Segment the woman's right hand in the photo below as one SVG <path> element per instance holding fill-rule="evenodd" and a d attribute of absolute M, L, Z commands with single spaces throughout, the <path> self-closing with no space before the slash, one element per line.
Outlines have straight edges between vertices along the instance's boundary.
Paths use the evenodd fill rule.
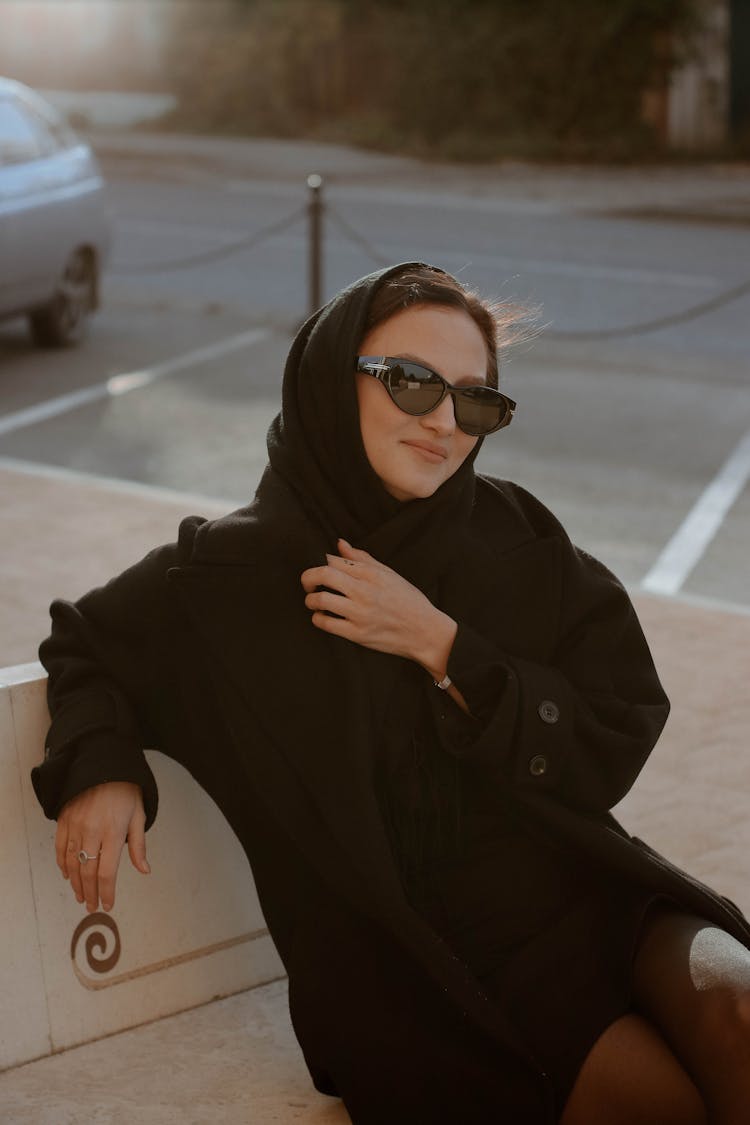
<path fill-rule="evenodd" d="M 103 910 L 111 910 L 115 900 L 115 883 L 122 849 L 127 836 L 129 854 L 133 866 L 142 873 L 151 873 L 146 857 L 145 834 L 145 815 L 140 784 L 119 781 L 103 783 L 86 789 L 66 803 L 58 815 L 55 845 L 57 863 L 64 878 L 69 878 L 78 902 L 86 901 L 88 913 L 97 910 L 100 896 Z M 81 863 L 77 854 L 82 850 L 95 857 Z"/>

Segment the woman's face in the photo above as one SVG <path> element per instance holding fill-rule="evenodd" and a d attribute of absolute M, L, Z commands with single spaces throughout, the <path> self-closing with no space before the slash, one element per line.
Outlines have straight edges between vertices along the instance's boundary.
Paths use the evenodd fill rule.
<path fill-rule="evenodd" d="M 478 439 L 463 432 L 456 426 L 452 396 L 448 395 L 432 413 L 416 417 L 403 412 L 393 403 L 384 385 L 371 375 L 356 373 L 361 434 L 368 460 L 388 492 L 400 501 L 429 497 L 457 470 L 474 447 Z M 488 353 L 482 333 L 472 318 L 464 311 L 443 306 L 419 305 L 402 310 L 369 332 L 361 342 L 359 354 L 387 356 L 411 360 L 433 369 L 453 385 L 486 384 Z"/>

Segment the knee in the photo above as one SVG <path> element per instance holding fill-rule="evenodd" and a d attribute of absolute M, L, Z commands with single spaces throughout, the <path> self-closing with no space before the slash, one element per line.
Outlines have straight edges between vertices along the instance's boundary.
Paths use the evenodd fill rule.
<path fill-rule="evenodd" d="M 733 1047 L 746 1063 L 750 1065 L 750 988 L 741 991 L 736 995 L 733 1002 L 730 1006 L 731 1010 L 730 1022 Z"/>
<path fill-rule="evenodd" d="M 750 1032 L 750 988 L 741 990 L 737 998 L 738 1017 L 741 1024 L 746 1030 L 746 1032 Z"/>
<path fill-rule="evenodd" d="M 593 1122 L 606 1122 L 610 1125 L 707 1125 L 706 1104 L 692 1079 L 651 1023 L 634 1014 L 629 1014 L 614 1022 L 598 1039 L 584 1062 L 560 1120 L 562 1125 L 589 1125 Z"/>
<path fill-rule="evenodd" d="M 750 1101 L 750 989 L 736 992 L 726 992 L 719 997 L 714 996 L 709 1006 L 711 1010 L 709 1022 L 703 1027 L 702 1062 L 699 1067 L 698 1083 L 709 1110 L 709 1119 L 724 1122 L 743 1122 L 747 1120 L 747 1108 Z"/>
<path fill-rule="evenodd" d="M 706 1040 L 711 1046 L 711 1050 L 720 1069 L 725 1072 L 729 1071 L 746 1081 L 750 1089 L 750 989 L 743 988 L 736 991 L 724 990 L 715 994 L 707 1006 Z"/>

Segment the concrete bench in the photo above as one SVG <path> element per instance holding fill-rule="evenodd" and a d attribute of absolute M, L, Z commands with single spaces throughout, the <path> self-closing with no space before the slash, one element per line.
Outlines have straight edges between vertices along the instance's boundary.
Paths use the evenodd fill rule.
<path fill-rule="evenodd" d="M 54 852 L 55 822 L 45 819 L 31 786 L 30 769 L 42 760 L 44 739 L 49 722 L 45 693 L 46 675 L 41 664 L 33 663 L 0 670 L 0 832 L 0 880 L 3 916 L 0 965 L 0 1071 L 284 976 L 284 969 L 265 926 L 246 857 L 218 808 L 181 766 L 158 752 L 146 751 L 160 790 L 160 812 L 146 839 L 153 873 L 144 876 L 132 868 L 126 846 L 120 861 L 114 910 L 89 914 L 58 871 Z"/>

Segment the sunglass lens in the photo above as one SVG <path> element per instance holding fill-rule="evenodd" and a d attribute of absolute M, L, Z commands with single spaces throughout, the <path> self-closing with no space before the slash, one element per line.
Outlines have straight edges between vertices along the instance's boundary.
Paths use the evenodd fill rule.
<path fill-rule="evenodd" d="M 443 394 L 444 382 L 438 375 L 417 365 L 403 364 L 394 364 L 390 370 L 389 385 L 392 399 L 400 409 L 409 414 L 418 415 L 426 414 L 437 406 Z"/>
<path fill-rule="evenodd" d="M 494 389 L 477 386 L 464 388 L 456 397 L 456 421 L 464 432 L 473 436 L 479 436 L 490 433 L 499 426 L 507 411 L 506 404 Z"/>

